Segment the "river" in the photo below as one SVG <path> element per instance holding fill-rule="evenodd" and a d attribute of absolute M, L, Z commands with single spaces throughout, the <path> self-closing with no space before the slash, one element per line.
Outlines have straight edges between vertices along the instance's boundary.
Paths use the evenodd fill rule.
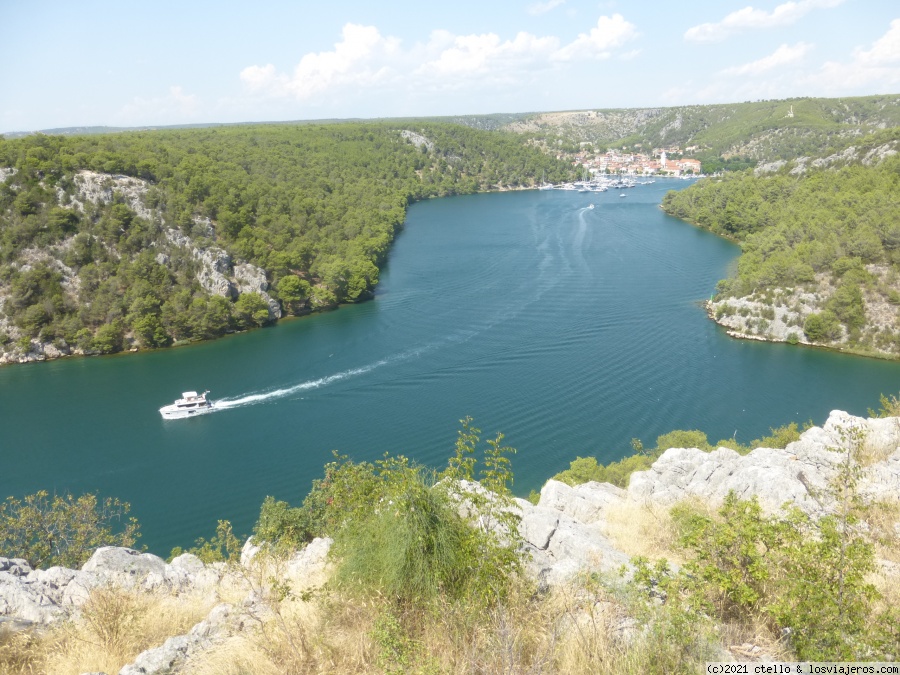
<path fill-rule="evenodd" d="M 469 414 L 488 437 L 502 431 L 518 452 L 513 459 L 516 494 L 525 495 L 578 456 L 593 455 L 606 462 L 628 454 L 632 436 L 652 447 L 658 435 L 677 428 L 706 430 L 711 441 L 730 436 L 746 442 L 790 421 L 822 423 L 832 408 L 862 414 L 878 404 L 878 395 L 900 390 L 900 364 L 783 345 L 733 340 L 707 318 L 701 306 L 739 253 L 737 246 L 663 214 L 658 206 L 665 191 L 688 183 L 662 180 L 628 190 L 627 195 L 529 191 L 446 198 L 412 205 L 373 301 L 204 344 L 154 352 L 0 367 L 0 495 L 21 495 L 41 489 L 78 494 L 89 490 L 130 501 L 150 550 L 160 554 L 213 533 L 217 519 L 232 519 L 237 533 L 248 534 L 266 494 L 298 505 L 334 449 L 357 460 L 374 460 L 386 452 L 401 453 L 429 466 L 442 467 L 453 448 L 459 419 Z M 164 422 L 156 410 L 190 389 L 209 389 L 222 410 L 196 419 Z"/>

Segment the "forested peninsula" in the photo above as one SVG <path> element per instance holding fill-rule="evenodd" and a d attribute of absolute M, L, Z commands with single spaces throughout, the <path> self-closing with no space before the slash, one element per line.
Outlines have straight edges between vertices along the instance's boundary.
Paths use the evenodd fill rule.
<path fill-rule="evenodd" d="M 734 336 L 815 345 L 892 359 L 900 356 L 900 161 L 900 132 L 895 128 L 846 143 L 844 149 L 824 157 L 807 157 L 761 165 L 754 170 L 705 179 L 685 191 L 669 193 L 663 201 L 664 211 L 741 243 L 742 253 L 733 276 L 718 283 L 716 296 L 707 304 L 710 315 Z"/>
<path fill-rule="evenodd" d="M 569 176 L 569 165 L 545 154 L 520 136 L 453 125 L 409 122 L 398 124 L 259 125 L 66 137 L 37 134 L 0 143 L 0 362 L 38 360 L 69 354 L 108 353 L 201 340 L 370 297 L 389 248 L 411 202 L 432 197 L 525 187 L 542 178 L 561 180 Z"/>

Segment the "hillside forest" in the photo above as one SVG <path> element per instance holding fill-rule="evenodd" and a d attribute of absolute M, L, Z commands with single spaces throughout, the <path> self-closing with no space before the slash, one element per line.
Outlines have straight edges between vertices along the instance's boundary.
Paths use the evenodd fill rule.
<path fill-rule="evenodd" d="M 370 298 L 389 248 L 411 202 L 432 197 L 529 186 L 542 176 L 558 181 L 568 176 L 567 166 L 530 146 L 519 136 L 444 124 L 418 124 L 413 130 L 389 124 L 349 124 L 241 126 L 68 137 L 37 134 L 0 143 L 0 351 L 18 357 L 118 351 L 127 348 L 156 348 L 266 324 L 284 315 L 296 315 Z"/>
<path fill-rule="evenodd" d="M 871 355 L 896 357 L 900 351 L 900 158 L 897 154 L 899 131 L 893 129 L 867 137 L 826 158 L 803 158 L 749 171 L 705 179 L 684 191 L 668 194 L 662 204 L 666 212 L 741 243 L 742 252 L 733 276 L 718 283 L 717 295 L 708 305 L 712 317 L 741 336 L 823 345 Z"/>

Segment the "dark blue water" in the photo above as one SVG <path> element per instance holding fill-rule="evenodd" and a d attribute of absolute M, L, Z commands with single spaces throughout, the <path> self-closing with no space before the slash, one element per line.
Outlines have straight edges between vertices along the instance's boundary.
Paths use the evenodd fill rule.
<path fill-rule="evenodd" d="M 525 495 L 580 454 L 608 461 L 628 454 L 632 436 L 651 446 L 658 435 L 676 428 L 701 428 L 713 440 L 734 435 L 745 442 L 789 421 L 823 420 L 836 407 L 860 414 L 877 405 L 879 394 L 900 391 L 900 364 L 788 346 L 731 340 L 707 318 L 700 305 L 739 253 L 736 246 L 665 215 L 657 207 L 666 190 L 686 183 L 661 181 L 627 191 L 627 196 L 531 191 L 440 199 L 414 205 L 396 242 L 375 301 L 206 344 L 153 353 L 69 360 L 0 368 L 0 495 L 20 495 L 42 489 L 73 492 L 96 491 L 129 501 L 143 526 L 144 542 L 158 554 L 213 533 L 217 519 L 231 519 L 239 533 L 248 533 L 266 494 L 298 504 L 335 449 L 360 461 L 399 452 L 438 468 L 452 452 L 459 419 L 470 414 L 486 436 L 502 431 L 519 453 L 514 457 L 515 491 Z M 230 407 L 197 419 L 164 422 L 156 410 L 189 389 L 206 390 Z"/>

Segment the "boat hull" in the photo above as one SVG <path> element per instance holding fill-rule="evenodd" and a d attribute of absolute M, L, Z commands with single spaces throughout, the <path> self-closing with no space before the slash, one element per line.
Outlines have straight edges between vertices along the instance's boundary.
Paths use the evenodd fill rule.
<path fill-rule="evenodd" d="M 187 409 L 179 408 L 174 405 L 165 406 L 159 409 L 161 416 L 165 419 L 181 419 L 190 417 L 194 417 L 209 413 L 215 410 L 211 404 L 201 408 Z"/>

